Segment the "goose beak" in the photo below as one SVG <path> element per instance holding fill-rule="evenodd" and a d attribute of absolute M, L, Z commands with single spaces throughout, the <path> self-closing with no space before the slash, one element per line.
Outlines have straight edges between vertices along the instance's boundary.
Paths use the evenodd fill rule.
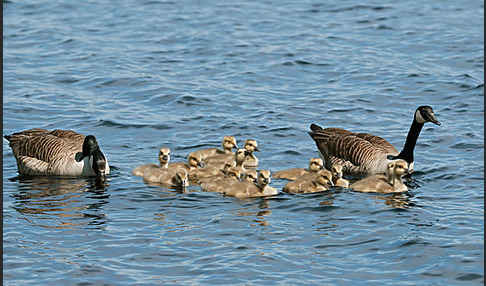
<path fill-rule="evenodd" d="M 433 123 L 439 126 L 442 124 L 437 120 L 436 116 L 432 113 L 428 113 L 427 116 L 428 114 L 428 120 Z"/>

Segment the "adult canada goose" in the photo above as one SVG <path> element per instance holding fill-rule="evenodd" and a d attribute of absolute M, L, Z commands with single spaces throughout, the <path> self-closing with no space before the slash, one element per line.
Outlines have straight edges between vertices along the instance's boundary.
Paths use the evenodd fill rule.
<path fill-rule="evenodd" d="M 295 180 L 300 177 L 306 174 L 311 173 L 316 173 L 320 170 L 323 169 L 323 160 L 320 158 L 311 158 L 309 162 L 309 166 L 308 169 L 300 168 L 294 168 L 278 171 L 273 174 L 274 179 L 275 178 L 291 180 Z"/>
<path fill-rule="evenodd" d="M 351 184 L 350 188 L 356 191 L 363 192 L 391 193 L 401 192 L 405 192 L 408 190 L 407 186 L 403 183 L 402 178 L 408 171 L 408 163 L 402 159 L 398 159 L 387 164 L 386 174 L 377 174 L 369 176 L 356 182 Z"/>
<path fill-rule="evenodd" d="M 232 184 L 230 188 L 227 188 L 224 192 L 225 195 L 231 196 L 239 198 L 249 198 L 271 196 L 278 194 L 278 190 L 270 186 L 269 185 L 271 181 L 271 174 L 269 170 L 261 170 L 258 175 L 256 183 L 245 181 L 239 182 Z"/>
<path fill-rule="evenodd" d="M 259 160 L 258 159 L 254 154 L 255 151 L 259 152 L 257 140 L 251 139 L 247 139 L 244 145 L 244 149 L 248 151 L 248 155 L 246 159 L 245 158 L 244 166 L 247 168 L 254 168 L 258 167 Z"/>
<path fill-rule="evenodd" d="M 302 177 L 294 181 L 289 182 L 284 186 L 283 191 L 289 193 L 312 193 L 324 191 L 329 190 L 329 188 L 333 186 L 332 177 L 332 173 L 326 169 L 322 169 L 312 176 L 310 174 L 309 176 L 305 175 L 306 179 L 302 179 Z"/>
<path fill-rule="evenodd" d="M 203 161 L 210 157 L 212 157 L 218 155 L 229 154 L 233 154 L 232 151 L 233 148 L 238 148 L 237 143 L 235 137 L 231 136 L 224 136 L 222 143 L 222 145 L 223 149 L 221 150 L 217 148 L 212 148 L 197 150 L 192 153 L 199 155 Z"/>
<path fill-rule="evenodd" d="M 212 192 L 216 192 L 223 193 L 226 189 L 231 188 L 232 185 L 238 182 L 240 182 L 241 173 L 239 168 L 231 167 L 227 170 L 227 174 L 223 177 L 219 177 L 208 181 L 201 182 L 201 188 L 203 191 Z"/>
<path fill-rule="evenodd" d="M 161 147 L 163 148 L 160 148 L 158 157 L 159 159 L 159 164 L 161 165 L 151 164 L 147 164 L 136 167 L 132 172 L 133 175 L 138 176 L 143 176 L 144 172 L 149 169 L 154 168 L 163 168 L 167 169 L 169 164 L 170 158 L 170 149 L 166 147 Z"/>
<path fill-rule="evenodd" d="M 309 134 L 314 140 L 320 153 L 324 160 L 327 168 L 331 168 L 332 165 L 339 164 L 343 166 L 343 173 L 348 174 L 359 175 L 368 174 L 385 173 L 388 164 L 391 160 L 404 159 L 409 165 L 410 172 L 413 172 L 414 159 L 413 152 L 418 138 L 423 126 L 427 122 L 431 122 L 437 125 L 441 125 L 430 106 L 421 106 L 416 109 L 403 149 L 400 153 L 388 142 L 384 139 L 380 137 L 365 133 L 355 133 L 339 128 L 322 128 L 315 124 L 311 124 Z"/>
<path fill-rule="evenodd" d="M 337 164 L 332 166 L 331 171 L 332 175 L 332 179 L 334 186 L 339 187 L 348 188 L 349 186 L 349 181 L 345 179 L 342 178 L 343 173 L 342 172 L 342 166 Z"/>
<path fill-rule="evenodd" d="M 103 177 L 111 172 L 108 161 L 98 145 L 96 138 L 92 135 L 86 136 L 75 132 L 71 130 L 56 130 L 50 131 L 38 128 L 35 128 L 4 136 L 9 142 L 17 162 L 18 170 L 20 175 L 68 176 L 99 176 Z"/>

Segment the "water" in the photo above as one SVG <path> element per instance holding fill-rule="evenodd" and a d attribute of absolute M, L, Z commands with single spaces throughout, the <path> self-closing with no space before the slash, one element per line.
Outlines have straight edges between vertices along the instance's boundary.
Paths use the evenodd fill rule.
<path fill-rule="evenodd" d="M 96 136 L 112 165 L 116 167 L 105 186 L 88 179 L 17 178 L 16 163 L 7 142 L 3 139 L 3 285 L 155 285 L 221 284 L 440 285 L 484 285 L 484 134 L 483 130 L 484 108 L 484 13 L 482 1 L 404 1 L 393 3 L 346 1 L 278 1 L 234 1 L 226 5 L 212 1 L 4 1 L 3 52 L 3 134 L 35 127 L 69 129 Z M 156 161 L 159 146 L 171 147 L 174 161 L 181 161 L 194 149 L 218 146 L 223 135 L 234 135 L 241 146 L 246 138 L 258 139 L 260 167 L 274 171 L 285 168 L 306 166 L 309 158 L 317 156 L 316 146 L 307 133 L 310 123 L 376 134 L 385 138 L 401 150 L 416 107 L 431 104 L 443 126 L 425 125 L 415 150 L 415 171 L 407 194 L 393 196 L 355 193 L 347 189 L 308 195 L 281 194 L 269 199 L 236 200 L 192 187 L 185 193 L 147 185 L 129 173 L 137 165 Z M 273 180 L 272 187 L 282 188 L 286 181 Z"/>

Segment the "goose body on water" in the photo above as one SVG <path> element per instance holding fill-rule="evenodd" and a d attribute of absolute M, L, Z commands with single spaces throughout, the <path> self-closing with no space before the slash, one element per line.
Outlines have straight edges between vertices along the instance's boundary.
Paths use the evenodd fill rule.
<path fill-rule="evenodd" d="M 216 148 L 211 148 L 198 150 L 191 152 L 195 155 L 200 156 L 201 160 L 204 161 L 208 158 L 216 156 L 229 157 L 233 155 L 232 149 L 237 147 L 238 149 L 236 140 L 234 136 L 225 136 L 223 137 L 222 146 L 223 150 Z"/>
<path fill-rule="evenodd" d="M 330 189 L 333 185 L 332 178 L 332 174 L 328 169 L 323 169 L 314 174 L 307 174 L 296 180 L 288 183 L 283 187 L 283 191 L 289 193 L 312 193 L 326 191 Z"/>
<path fill-rule="evenodd" d="M 437 125 L 441 125 L 430 106 L 420 106 L 415 111 L 412 124 L 410 128 L 402 151 L 398 152 L 395 147 L 383 138 L 366 133 L 356 133 L 346 130 L 338 128 L 322 128 L 315 124 L 311 124 L 309 134 L 314 140 L 321 155 L 325 161 L 326 167 L 329 168 L 336 164 L 342 165 L 344 174 L 361 175 L 381 173 L 385 173 L 389 162 L 396 159 L 403 159 L 409 164 L 409 173 L 413 172 L 414 159 L 413 152 L 418 138 L 423 126 L 427 122 L 431 122 Z"/>
<path fill-rule="evenodd" d="M 96 139 L 93 135 L 86 136 L 70 130 L 61 130 L 59 129 L 50 131 L 45 129 L 35 128 L 3 136 L 7 139 L 16 159 L 19 173 L 21 175 L 60 176 L 71 176 L 75 177 L 84 176 L 99 176 L 103 177 L 110 173 L 110 168 L 106 157 L 101 150 Z"/>
<path fill-rule="evenodd" d="M 273 196 L 278 194 L 278 190 L 270 186 L 269 185 L 271 181 L 271 174 L 269 170 L 261 170 L 258 174 L 257 181 L 256 183 L 247 181 L 236 182 L 224 191 L 224 195 L 231 196 L 242 199 L 245 198 L 251 198 L 260 197 Z"/>

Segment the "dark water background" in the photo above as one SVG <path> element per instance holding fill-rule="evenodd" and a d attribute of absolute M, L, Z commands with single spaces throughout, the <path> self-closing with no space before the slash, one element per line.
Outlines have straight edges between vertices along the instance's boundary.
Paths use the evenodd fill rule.
<path fill-rule="evenodd" d="M 293 285 L 484 285 L 484 51 L 484 1 L 301 1 L 171 1 L 11 1 L 3 2 L 3 134 L 35 127 L 71 129 L 96 136 L 115 169 L 105 187 L 98 187 L 91 179 L 17 179 L 16 163 L 7 142 L 3 139 L 3 285 L 158 285 L 272 284 Z M 345 189 L 310 195 L 281 194 L 271 199 L 237 200 L 191 187 L 186 194 L 147 185 L 129 173 L 134 166 L 155 161 L 160 145 L 172 147 L 174 161 L 181 161 L 194 149 L 219 146 L 223 135 L 235 135 L 240 146 L 247 137 L 259 140 L 260 167 L 274 171 L 291 167 L 306 167 L 309 158 L 317 156 L 315 144 L 306 132 L 311 123 L 382 135 L 400 150 L 417 106 L 431 104 L 443 126 L 426 125 L 417 143 L 415 172 L 407 194 L 393 196 L 355 193 Z M 286 182 L 274 180 L 271 185 L 280 189 Z"/>

